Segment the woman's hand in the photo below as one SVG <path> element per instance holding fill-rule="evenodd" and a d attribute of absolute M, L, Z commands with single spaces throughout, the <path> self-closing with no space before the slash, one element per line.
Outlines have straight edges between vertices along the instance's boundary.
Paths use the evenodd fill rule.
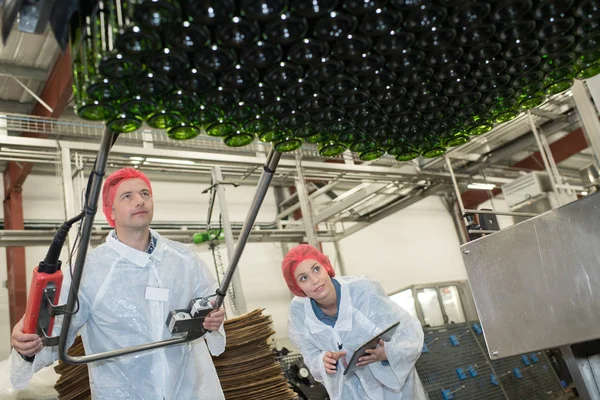
<path fill-rule="evenodd" d="M 335 374 L 337 371 L 337 364 L 338 360 L 346 355 L 346 351 L 340 351 L 336 352 L 326 352 L 323 358 L 324 363 L 326 372 L 329 374 Z"/>
<path fill-rule="evenodd" d="M 387 360 L 387 357 L 385 351 L 384 341 L 380 339 L 378 348 L 372 349 L 368 349 L 364 352 L 369 355 L 365 355 L 359 358 L 356 366 L 364 366 L 374 362 Z"/>

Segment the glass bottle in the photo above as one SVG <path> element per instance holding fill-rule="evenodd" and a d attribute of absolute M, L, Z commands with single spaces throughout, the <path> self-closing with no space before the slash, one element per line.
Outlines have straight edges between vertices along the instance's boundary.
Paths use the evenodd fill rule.
<path fill-rule="evenodd" d="M 428 52 L 434 52 L 444 48 L 451 44 L 455 39 L 457 34 L 455 29 L 451 28 L 443 27 L 438 27 L 437 29 L 420 33 L 414 45 L 419 49 Z"/>
<path fill-rule="evenodd" d="M 151 73 L 146 73 L 132 80 L 132 84 L 131 88 L 138 94 L 144 97 L 148 97 L 154 100 L 157 100 L 171 91 L 173 86 L 167 78 L 150 72 Z"/>
<path fill-rule="evenodd" d="M 266 113 L 275 117 L 280 117 L 289 114 L 297 108 L 296 102 L 292 98 L 287 98 L 277 97 L 275 101 L 265 107 L 265 113 Z"/>
<path fill-rule="evenodd" d="M 300 106 L 301 109 L 311 114 L 315 114 L 320 112 L 324 109 L 329 107 L 333 105 L 335 100 L 334 97 L 324 94 L 319 94 L 315 93 L 312 97 L 303 102 Z"/>
<path fill-rule="evenodd" d="M 494 24 L 484 23 L 468 27 L 460 32 L 457 37 L 457 43 L 462 46 L 468 46 L 470 47 L 479 45 L 486 42 L 490 41 L 496 32 L 496 27 Z"/>
<path fill-rule="evenodd" d="M 273 141 L 273 145 L 275 150 L 281 152 L 289 152 L 294 151 L 298 149 L 302 146 L 302 141 L 298 138 L 294 137 L 293 133 L 288 129 L 280 128 L 275 136 Z"/>
<path fill-rule="evenodd" d="M 182 11 L 178 1 L 174 0 L 137 0 L 133 9 L 133 17 L 142 26 L 150 30 L 162 29 L 181 20 Z"/>
<path fill-rule="evenodd" d="M 248 132 L 243 129 L 238 129 L 233 133 L 225 137 L 223 141 L 227 147 L 241 147 L 249 145 L 254 142 L 255 136 Z"/>
<path fill-rule="evenodd" d="M 291 45 L 288 50 L 288 60 L 298 64 L 304 65 L 315 64 L 324 59 L 328 55 L 330 48 L 327 42 L 312 38 L 306 38 Z"/>
<path fill-rule="evenodd" d="M 204 100 L 205 104 L 222 110 L 228 110 L 239 102 L 241 97 L 241 96 L 238 90 L 219 87 L 212 90 L 205 95 Z"/>
<path fill-rule="evenodd" d="M 177 76 L 175 81 L 178 88 L 195 94 L 199 96 L 209 91 L 215 87 L 217 83 L 215 75 L 209 71 L 199 70 L 195 68 L 191 68 L 191 69 Z M 233 84 L 228 86 L 236 87 Z"/>
<path fill-rule="evenodd" d="M 455 8 L 449 18 L 449 23 L 456 27 L 468 27 L 484 23 L 491 10 L 491 5 L 486 2 L 470 2 L 458 1 L 458 7 Z"/>
<path fill-rule="evenodd" d="M 328 140 L 319 144 L 318 147 L 319 154 L 323 157 L 333 157 L 337 156 L 341 154 L 347 150 L 347 146 L 335 140 Z"/>
<path fill-rule="evenodd" d="M 282 60 L 283 51 L 280 45 L 260 41 L 258 42 L 243 48 L 241 57 L 244 63 L 254 68 L 260 69 L 269 67 Z"/>
<path fill-rule="evenodd" d="M 211 45 L 213 46 L 202 49 L 195 54 L 195 64 L 198 69 L 210 71 L 216 73 L 223 73 L 228 71 L 233 68 L 237 63 L 237 53 L 233 49 L 221 47 L 216 45 Z"/>
<path fill-rule="evenodd" d="M 493 128 L 493 123 L 484 104 L 478 103 L 480 104 L 475 104 L 459 111 L 457 114 L 461 124 L 465 127 L 466 133 L 470 136 L 475 136 L 480 135 L 489 131 Z"/>
<path fill-rule="evenodd" d="M 362 58 L 362 55 L 370 51 L 372 46 L 372 41 L 368 36 L 355 33 L 356 34 L 351 34 L 337 40 L 331 51 L 331 55 L 341 60 L 353 60 Z"/>
<path fill-rule="evenodd" d="M 298 82 L 298 80 L 302 78 L 304 74 L 304 70 L 302 66 L 287 62 L 279 62 L 279 64 L 268 69 L 265 74 L 265 82 L 268 84 L 280 87 L 287 87 Z"/>
<path fill-rule="evenodd" d="M 325 84 L 322 89 L 327 94 L 334 96 L 343 96 L 348 94 L 354 90 L 358 85 L 358 80 L 353 77 L 348 75 L 340 74 Z"/>
<path fill-rule="evenodd" d="M 174 50 L 165 47 L 162 51 L 157 53 L 150 57 L 147 63 L 150 69 L 157 74 L 167 75 L 168 76 L 181 74 L 189 69 L 190 63 L 185 53 Z"/>
<path fill-rule="evenodd" d="M 181 90 L 178 90 L 166 96 L 163 100 L 164 105 L 167 110 L 174 111 L 186 116 L 192 114 L 196 110 L 199 105 L 199 99 L 195 95 L 185 92 Z"/>
<path fill-rule="evenodd" d="M 200 105 L 193 113 L 188 116 L 188 120 L 194 125 L 205 130 L 210 126 L 218 122 L 219 120 L 224 118 L 223 112 L 215 107 L 211 107 L 203 105 Z"/>
<path fill-rule="evenodd" d="M 525 86 L 516 93 L 519 106 L 521 110 L 525 110 L 536 107 L 540 105 L 545 101 L 544 88 L 544 82 L 537 82 Z"/>
<path fill-rule="evenodd" d="M 298 82 L 288 87 L 284 90 L 285 96 L 292 98 L 299 104 L 301 104 L 306 101 L 312 98 L 315 94 L 319 93 L 320 89 L 319 83 L 313 80 L 309 79 L 299 79 Z"/>
<path fill-rule="evenodd" d="M 243 127 L 243 131 L 249 133 L 256 135 L 262 142 L 271 142 L 274 140 L 278 126 L 277 121 L 272 117 L 267 115 L 261 114 L 257 114 L 253 119 L 246 123 Z"/>
<path fill-rule="evenodd" d="M 289 45 L 305 37 L 308 30 L 308 23 L 306 18 L 293 15 L 289 13 L 284 13 L 277 19 L 266 24 L 264 29 L 263 36 L 265 41 L 281 45 Z"/>
<path fill-rule="evenodd" d="M 265 84 L 261 82 L 253 88 L 247 90 L 244 94 L 244 101 L 250 103 L 257 104 L 263 106 L 274 103 L 281 94 L 279 87 Z"/>
<path fill-rule="evenodd" d="M 143 122 L 141 118 L 135 115 L 124 113 L 119 113 L 108 120 L 106 124 L 109 129 L 116 133 L 128 133 L 133 132 L 140 128 Z"/>
<path fill-rule="evenodd" d="M 568 89 L 573 85 L 576 71 L 575 62 L 575 53 L 561 53 L 543 57 L 543 62 L 541 69 L 546 73 L 544 78 L 545 92 L 546 95 L 551 95 L 559 93 Z"/>
<path fill-rule="evenodd" d="M 411 48 L 416 39 L 415 33 L 410 32 L 394 30 L 387 34 L 378 38 L 373 48 L 374 51 L 384 56 L 397 55 L 403 54 L 406 50 Z"/>
<path fill-rule="evenodd" d="M 227 119 L 235 123 L 239 126 L 243 126 L 250 121 L 258 114 L 260 113 L 259 107 L 255 104 L 248 103 L 240 102 L 225 113 Z"/>
<path fill-rule="evenodd" d="M 144 71 L 144 66 L 141 60 L 131 57 L 127 57 L 122 54 L 114 51 L 113 53 L 105 54 L 99 64 L 99 72 L 104 76 L 110 79 L 121 80 L 125 80 L 130 79 L 140 74 Z"/>
<path fill-rule="evenodd" d="M 287 8 L 287 0 L 241 0 L 239 5 L 240 9 L 240 14 L 244 17 L 262 22 L 274 20 Z"/>
<path fill-rule="evenodd" d="M 115 46 L 124 56 L 136 58 L 146 57 L 161 49 L 161 40 L 159 35 L 154 31 L 145 29 L 137 25 L 133 25 L 124 28 L 120 31 L 115 41 Z"/>
<path fill-rule="evenodd" d="M 494 123 L 501 123 L 506 122 L 515 118 L 519 115 L 520 111 L 516 98 L 508 98 L 496 102 L 489 107 L 489 111 L 491 115 L 492 119 Z"/>
<path fill-rule="evenodd" d="M 211 34 L 207 27 L 202 25 L 199 25 L 189 21 L 184 21 L 169 27 L 169 29 L 165 31 L 165 41 L 168 47 L 184 53 L 193 53 L 198 51 L 208 45 L 210 41 Z"/>
<path fill-rule="evenodd" d="M 147 97 L 137 95 L 132 98 L 126 101 L 121 104 L 121 108 L 126 114 L 135 115 L 145 120 L 152 114 L 157 111 L 158 107 L 157 102 Z"/>
<path fill-rule="evenodd" d="M 353 33 L 356 29 L 358 22 L 356 17 L 348 13 L 339 11 L 333 11 L 318 20 L 313 31 L 313 36 L 318 39 L 328 41 L 334 41 Z"/>
<path fill-rule="evenodd" d="M 386 90 L 390 87 L 396 82 L 397 76 L 395 73 L 386 69 L 381 69 L 383 70 L 375 71 L 373 74 L 362 77 L 361 82 L 361 86 L 366 89 L 371 91 L 378 92 L 382 92 Z"/>
<path fill-rule="evenodd" d="M 150 115 L 146 121 L 149 126 L 156 129 L 168 129 L 173 127 L 177 125 L 181 122 L 182 118 L 180 114 L 176 112 L 168 110 L 163 108 Z"/>
<path fill-rule="evenodd" d="M 504 23 L 498 31 L 497 35 L 498 39 L 502 42 L 514 43 L 518 40 L 521 41 L 526 40 L 532 37 L 532 34 L 536 27 L 535 21 L 525 19 L 527 20 L 517 20 Z"/>
<path fill-rule="evenodd" d="M 249 88 L 255 85 L 258 81 L 260 77 L 259 72 L 256 68 L 251 68 L 243 66 L 238 64 L 232 69 L 225 73 L 221 75 L 220 80 L 221 85 L 227 87 L 240 90 Z"/>
<path fill-rule="evenodd" d="M 361 32 L 371 37 L 384 37 L 399 28 L 403 21 L 403 14 L 387 8 L 378 8 L 373 11 L 365 15 L 361 18 L 358 29 Z"/>
<path fill-rule="evenodd" d="M 354 88 L 352 91 L 345 95 L 336 98 L 336 104 L 347 109 L 351 108 L 358 107 L 366 103 L 371 97 L 370 92 L 364 89 Z"/>
<path fill-rule="evenodd" d="M 182 6 L 185 14 L 189 16 L 200 25 L 204 25 L 213 26 L 227 21 L 232 18 L 235 8 L 235 4 L 234 0 L 205 0 L 201 1 L 191 0 L 181 0 Z"/>
<path fill-rule="evenodd" d="M 434 28 L 440 27 L 446 18 L 448 13 L 446 8 L 441 6 L 432 5 L 430 6 L 421 8 L 410 11 L 403 22 L 403 27 L 407 30 L 413 32 L 421 32 L 430 31 Z"/>
<path fill-rule="evenodd" d="M 532 0 L 511 0 L 504 2 L 498 2 L 495 8 L 494 12 L 491 13 L 491 18 L 494 22 L 498 23 L 502 23 L 507 21 L 511 21 L 523 19 L 526 15 L 532 8 Z"/>
<path fill-rule="evenodd" d="M 331 78 L 344 72 L 345 65 L 342 61 L 332 58 L 326 57 L 312 64 L 311 67 L 306 69 L 306 77 L 318 82 L 328 81 Z"/>
<path fill-rule="evenodd" d="M 257 22 L 248 20 L 235 16 L 227 23 L 218 25 L 215 33 L 216 37 L 216 41 L 219 46 L 230 47 L 237 49 L 241 49 L 258 41 L 260 33 L 260 27 Z"/>
<path fill-rule="evenodd" d="M 201 129 L 186 120 L 183 119 L 171 127 L 166 131 L 168 137 L 175 140 L 188 140 L 196 137 L 201 134 Z"/>
<path fill-rule="evenodd" d="M 309 1 L 301 0 L 290 0 L 290 4 L 291 8 L 294 13 L 304 17 L 311 18 L 316 18 L 321 17 L 332 11 L 338 3 L 338 0 L 313 0 Z"/>

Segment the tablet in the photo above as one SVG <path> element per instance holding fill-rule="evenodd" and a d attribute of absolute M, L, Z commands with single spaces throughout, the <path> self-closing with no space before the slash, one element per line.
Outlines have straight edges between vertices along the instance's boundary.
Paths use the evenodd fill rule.
<path fill-rule="evenodd" d="M 381 339 L 385 342 L 389 341 L 393 335 L 400 322 L 397 322 L 387 328 L 380 333 L 376 335 L 361 346 L 354 352 L 343 374 L 346 375 L 357 368 L 355 364 L 359 361 L 357 360 L 364 355 L 367 349 L 372 349 L 376 348 L 380 339 Z"/>

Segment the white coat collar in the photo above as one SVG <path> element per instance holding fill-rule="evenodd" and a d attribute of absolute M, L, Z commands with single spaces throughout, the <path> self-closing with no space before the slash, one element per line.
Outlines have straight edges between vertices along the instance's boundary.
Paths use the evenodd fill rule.
<path fill-rule="evenodd" d="M 107 245 L 114 250 L 121 256 L 139 267 L 146 268 L 151 260 L 161 261 L 165 250 L 165 241 L 157 232 L 152 229 L 150 229 L 151 236 L 156 239 L 156 246 L 151 255 L 146 252 L 143 252 L 128 246 L 117 239 L 115 230 L 110 231 L 106 238 Z"/>
<path fill-rule="evenodd" d="M 338 331 L 348 331 L 352 330 L 352 303 L 350 295 L 350 291 L 347 283 L 339 279 L 333 278 L 340 284 L 341 298 L 338 314 L 338 318 L 333 330 Z M 306 321 L 307 324 L 310 329 L 311 333 L 315 333 L 331 328 L 319 320 L 316 316 L 311 306 L 310 298 L 304 297 L 302 300 L 304 304 L 305 315 L 307 316 Z"/>

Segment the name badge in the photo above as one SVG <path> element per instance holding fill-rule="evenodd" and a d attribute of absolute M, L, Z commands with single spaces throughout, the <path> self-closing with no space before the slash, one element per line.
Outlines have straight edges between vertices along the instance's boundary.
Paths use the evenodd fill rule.
<path fill-rule="evenodd" d="M 169 298 L 169 289 L 163 288 L 150 287 L 146 287 L 145 295 L 145 299 L 148 300 L 156 301 L 167 302 Z"/>

